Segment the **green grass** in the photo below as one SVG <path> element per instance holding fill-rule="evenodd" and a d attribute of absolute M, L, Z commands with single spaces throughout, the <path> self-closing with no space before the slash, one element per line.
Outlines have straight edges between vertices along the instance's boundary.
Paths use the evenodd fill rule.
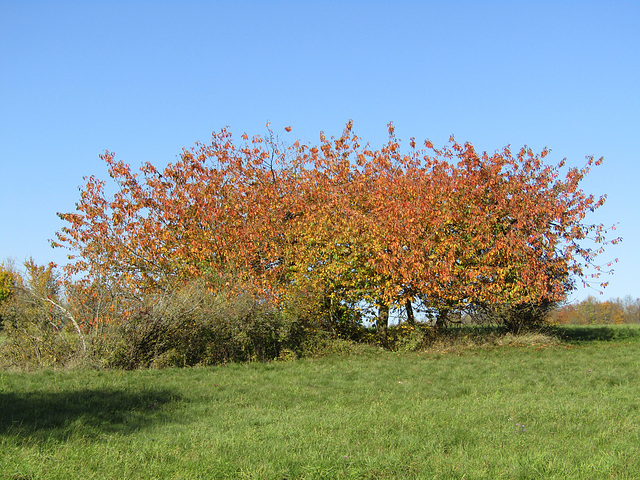
<path fill-rule="evenodd" d="M 640 435 L 640 329 L 636 327 L 573 327 L 554 330 L 563 340 L 560 344 L 453 349 L 446 353 L 396 354 L 370 349 L 357 356 L 206 368 L 133 371 L 72 371 L 0 372 L 0 478 L 7 479 L 179 479 L 548 479 L 640 479 Z"/>

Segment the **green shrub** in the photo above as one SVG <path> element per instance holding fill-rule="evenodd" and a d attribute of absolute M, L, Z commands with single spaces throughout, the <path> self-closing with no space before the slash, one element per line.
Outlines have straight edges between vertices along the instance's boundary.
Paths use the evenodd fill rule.
<path fill-rule="evenodd" d="M 335 337 L 330 332 L 324 331 L 317 331 L 309 335 L 298 348 L 298 358 L 319 358 L 327 356 L 336 356 L 359 355 L 371 351 L 371 349 L 380 349 L 371 343 L 361 343 L 348 339 Z"/>
<path fill-rule="evenodd" d="M 0 362 L 5 365 L 30 368 L 42 366 L 61 365 L 66 364 L 72 358 L 84 352 L 83 338 L 79 337 L 69 313 L 62 305 L 59 293 L 58 277 L 52 264 L 46 267 L 37 265 L 31 260 L 25 263 L 26 272 L 25 279 L 13 272 L 10 293 L 0 305 L 0 315 L 4 322 L 4 341 L 0 347 Z"/>
<path fill-rule="evenodd" d="M 546 300 L 536 302 L 512 304 L 498 304 L 482 305 L 477 307 L 473 317 L 476 323 L 487 324 L 502 325 L 510 332 L 514 334 L 518 334 L 526 331 L 539 329 L 544 326 L 549 324 L 549 314 L 556 308 L 557 304 Z"/>
<path fill-rule="evenodd" d="M 6 266 L 4 262 L 0 264 L 0 307 L 10 298 L 14 289 L 14 286 L 17 282 L 18 278 L 16 272 L 11 267 L 11 265 Z M 2 330 L 4 324 L 1 307 L 0 310 L 0 330 Z"/>
<path fill-rule="evenodd" d="M 286 350 L 298 356 L 302 354 L 302 342 L 313 330 L 305 321 L 293 316 L 291 312 L 283 312 L 276 309 L 268 302 L 248 293 L 231 295 L 227 293 L 210 291 L 204 281 L 195 281 L 168 294 L 150 296 L 123 322 L 110 330 L 111 345 L 107 349 L 107 365 L 127 369 L 151 367 L 207 365 L 235 362 L 275 360 Z"/>
<path fill-rule="evenodd" d="M 388 346 L 391 350 L 399 352 L 412 352 L 424 350 L 435 337 L 436 333 L 435 329 L 429 325 L 418 323 L 414 324 L 402 323 L 401 324 L 393 326 L 388 329 L 388 337 L 387 335 Z"/>
<path fill-rule="evenodd" d="M 13 274 L 9 271 L 4 268 L 4 264 L 0 264 L 0 304 L 1 304 L 8 299 L 11 293 L 13 282 Z"/>

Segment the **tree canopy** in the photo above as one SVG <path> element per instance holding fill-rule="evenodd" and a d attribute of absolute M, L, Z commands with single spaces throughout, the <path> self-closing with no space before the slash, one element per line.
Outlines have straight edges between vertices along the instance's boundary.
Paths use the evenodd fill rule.
<path fill-rule="evenodd" d="M 602 163 L 589 156 L 583 169 L 545 164 L 548 149 L 536 154 L 526 146 L 515 152 L 508 147 L 494 153 L 478 153 L 470 143 L 459 144 L 452 135 L 448 144 L 438 149 L 428 140 L 419 147 L 414 138 L 404 147 L 390 124 L 388 141 L 377 150 L 362 141 L 354 132 L 350 121 L 339 138 L 326 138 L 323 133 L 317 146 L 296 141 L 285 146 L 274 134 L 242 138 L 238 143 L 226 128 L 212 135 L 211 142 L 183 150 L 179 160 L 161 170 L 146 162 L 137 173 L 108 150 L 102 157 L 118 189 L 112 197 L 105 194 L 105 181 L 93 176 L 86 178 L 75 213 L 58 214 L 67 223 L 53 244 L 71 249 L 67 272 L 92 281 L 113 281 L 134 291 L 152 291 L 191 277 L 234 275 L 245 279 L 278 304 L 303 291 L 325 300 L 399 307 L 417 299 L 434 308 L 461 308 L 472 305 L 554 302 L 565 299 L 576 277 L 585 281 L 600 273 L 595 261 L 603 246 L 619 239 L 607 240 L 604 225 L 586 223 L 586 216 L 602 205 L 606 198 L 586 194 L 579 185 L 592 166 Z"/>

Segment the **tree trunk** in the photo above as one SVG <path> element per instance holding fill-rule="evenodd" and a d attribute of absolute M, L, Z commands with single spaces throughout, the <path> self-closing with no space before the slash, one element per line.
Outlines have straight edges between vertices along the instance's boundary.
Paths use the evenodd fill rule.
<path fill-rule="evenodd" d="M 378 339 L 382 346 L 386 348 L 387 346 L 387 330 L 389 318 L 389 306 L 386 304 L 379 304 L 379 310 L 378 317 L 376 325 Z"/>
<path fill-rule="evenodd" d="M 406 306 L 407 322 L 410 325 L 415 325 L 415 318 L 412 306 L 411 300 L 407 298 L 405 305 Z"/>
<path fill-rule="evenodd" d="M 445 326 L 447 322 L 449 315 L 449 308 L 444 307 L 446 308 L 442 308 L 438 309 L 436 317 L 436 322 L 434 327 L 436 328 L 440 328 Z"/>

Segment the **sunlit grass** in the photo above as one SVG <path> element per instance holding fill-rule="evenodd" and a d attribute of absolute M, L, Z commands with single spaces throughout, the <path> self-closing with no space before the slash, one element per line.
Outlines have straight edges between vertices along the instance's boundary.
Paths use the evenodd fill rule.
<path fill-rule="evenodd" d="M 369 349 L 356 356 L 204 368 L 137 371 L 43 371 L 28 373 L 0 373 L 0 479 L 137 478 L 250 478 L 254 479 L 499 478 L 640 478 L 640 412 L 637 401 L 640 384 L 640 330 L 628 327 L 597 329 L 576 327 L 553 332 L 563 340 L 554 344 L 546 340 L 492 342 L 479 349 L 464 345 L 424 353 L 398 354 Z"/>

